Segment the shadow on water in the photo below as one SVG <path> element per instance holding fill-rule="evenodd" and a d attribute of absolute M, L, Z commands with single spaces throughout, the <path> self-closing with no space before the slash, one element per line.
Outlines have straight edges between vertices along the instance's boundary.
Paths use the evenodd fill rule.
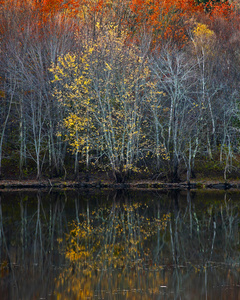
<path fill-rule="evenodd" d="M 45 192 L 1 192 L 0 197 L 0 260 L 1 264 L 0 299 L 151 299 L 240 299 L 240 286 L 239 201 L 239 193 L 219 191 L 215 192 L 170 191 L 166 192 L 152 191 L 98 191 L 79 191 Z"/>

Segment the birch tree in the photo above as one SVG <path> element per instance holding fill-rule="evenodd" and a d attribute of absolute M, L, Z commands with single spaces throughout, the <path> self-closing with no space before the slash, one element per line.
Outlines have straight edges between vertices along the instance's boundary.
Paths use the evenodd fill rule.
<path fill-rule="evenodd" d="M 131 170 L 135 169 L 139 158 L 140 146 L 142 138 L 143 104 L 146 100 L 149 87 L 148 79 L 150 71 L 137 49 L 132 45 L 127 46 L 125 43 L 125 36 L 123 32 L 120 36 L 115 27 L 110 27 L 108 31 L 102 36 L 100 35 L 92 53 L 93 57 L 90 64 L 92 80 L 92 90 L 93 96 L 96 100 L 96 108 L 94 114 L 98 130 L 104 142 L 104 146 L 103 150 L 113 171 L 116 181 L 120 182 L 125 180 Z"/>
<path fill-rule="evenodd" d="M 98 148 L 101 154 L 107 161 L 104 168 L 108 165 L 113 172 L 116 181 L 122 182 L 128 174 L 136 165 L 139 153 L 139 144 L 141 139 L 142 111 L 142 103 L 147 96 L 146 92 L 147 80 L 150 71 L 134 46 L 126 46 L 124 35 L 120 35 L 114 26 L 104 33 L 99 34 L 98 40 L 86 47 L 84 53 L 68 54 L 63 57 L 59 57 L 58 63 L 51 68 L 56 84 L 55 95 L 59 101 L 68 107 L 68 114 L 64 120 L 64 124 L 68 129 L 69 133 L 70 143 L 76 154 L 85 151 L 86 163 L 89 164 L 89 152 L 91 149 L 94 154 Z"/>
<path fill-rule="evenodd" d="M 4 85 L 8 85 L 3 87 L 3 90 L 0 90 L 1 95 L 0 96 L 0 147 L 0 179 L 2 175 L 2 168 L 3 148 L 3 144 L 7 127 L 11 114 L 16 86 L 16 80 L 11 74 L 9 78 L 7 78 L 7 82 L 3 83 Z"/>
<path fill-rule="evenodd" d="M 172 181 L 179 181 L 179 164 L 183 158 L 183 154 L 187 145 L 189 145 L 190 141 L 186 140 L 189 132 L 189 125 L 194 122 L 197 125 L 197 119 L 193 119 L 194 113 L 196 118 L 198 118 L 196 111 L 198 105 L 194 100 L 194 88 L 195 90 L 197 80 L 195 74 L 194 63 L 182 51 L 166 47 L 152 56 L 151 62 L 151 66 L 158 89 L 162 92 L 161 99 L 157 105 L 152 102 L 150 106 L 152 112 L 156 139 L 160 139 L 170 163 L 170 171 L 172 174 Z M 193 136 L 192 139 L 197 138 Z"/>

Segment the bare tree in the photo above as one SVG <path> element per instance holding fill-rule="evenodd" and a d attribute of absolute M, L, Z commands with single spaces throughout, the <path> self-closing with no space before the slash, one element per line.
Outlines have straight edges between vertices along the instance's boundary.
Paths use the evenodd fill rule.
<path fill-rule="evenodd" d="M 197 81 L 195 70 L 195 64 L 183 51 L 169 48 L 167 45 L 165 48 L 160 51 L 156 51 L 151 58 L 151 68 L 154 76 L 153 80 L 157 82 L 157 87 L 160 93 L 160 97 L 159 100 L 151 103 L 151 108 L 155 130 L 156 144 L 159 145 L 159 139 L 161 139 L 161 143 L 166 151 L 167 158 L 171 163 L 170 168 L 172 175 L 172 181 L 179 181 L 179 164 L 181 161 L 186 148 L 192 150 L 192 145 L 191 140 L 186 141 L 190 126 L 197 125 L 198 121 L 198 105 L 195 100 L 194 93 Z"/>

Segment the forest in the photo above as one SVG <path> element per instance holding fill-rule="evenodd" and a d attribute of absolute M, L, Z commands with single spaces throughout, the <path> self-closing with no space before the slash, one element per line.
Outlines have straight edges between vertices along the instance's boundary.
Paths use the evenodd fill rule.
<path fill-rule="evenodd" d="M 238 179 L 240 168 L 240 13 L 239 1 L 175 0 L 28 0 L 0 0 L 0 178 L 38 178 L 79 178 L 80 174 L 107 174 L 118 183 L 135 178 L 148 178 L 177 182 L 208 174 L 216 175 L 226 181 L 230 178 Z"/>

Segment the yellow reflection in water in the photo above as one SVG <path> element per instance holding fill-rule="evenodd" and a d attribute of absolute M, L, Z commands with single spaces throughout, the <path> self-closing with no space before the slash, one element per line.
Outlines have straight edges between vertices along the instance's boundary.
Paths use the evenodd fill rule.
<path fill-rule="evenodd" d="M 153 272 L 162 268 L 154 262 L 154 254 L 157 254 L 152 251 L 152 243 L 159 239 L 166 231 L 170 218 L 170 214 L 163 214 L 158 218 L 149 217 L 141 213 L 145 208 L 143 204 L 135 204 L 113 205 L 110 210 L 108 208 L 95 210 L 91 213 L 80 214 L 81 222 L 72 222 L 70 232 L 66 237 L 66 243 L 64 254 L 69 264 L 56 280 L 56 287 L 58 299 L 84 299 L 96 297 L 104 297 L 107 293 L 116 294 L 120 293 L 126 300 L 131 293 L 131 299 L 139 299 L 139 294 L 152 295 L 159 292 L 159 286 L 165 287 L 167 284 L 167 279 L 158 272 Z M 148 279 L 146 282 L 146 273 L 148 273 Z"/>

